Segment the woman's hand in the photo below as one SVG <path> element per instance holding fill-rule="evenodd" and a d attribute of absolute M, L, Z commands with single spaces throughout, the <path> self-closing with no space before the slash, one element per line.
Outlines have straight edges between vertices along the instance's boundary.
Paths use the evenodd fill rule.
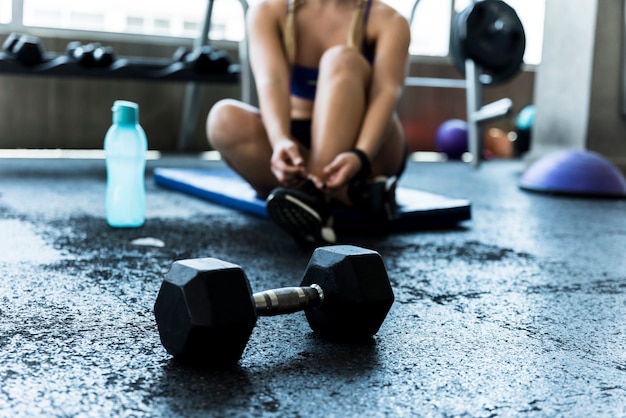
<path fill-rule="evenodd" d="M 333 161 L 324 168 L 324 174 L 326 178 L 325 186 L 329 189 L 337 189 L 347 184 L 358 173 L 361 168 L 361 162 L 358 156 L 352 152 L 345 152 L 337 155 Z"/>
<path fill-rule="evenodd" d="M 271 171 L 282 185 L 287 186 L 293 186 L 297 181 L 306 178 L 307 174 L 303 159 L 299 151 L 298 146 L 294 141 L 288 138 L 285 138 L 274 143 L 273 152 L 271 159 Z"/>

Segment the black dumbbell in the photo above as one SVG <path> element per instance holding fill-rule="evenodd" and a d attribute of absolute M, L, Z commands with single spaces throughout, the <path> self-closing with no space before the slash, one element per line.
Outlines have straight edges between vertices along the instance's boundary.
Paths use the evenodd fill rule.
<path fill-rule="evenodd" d="M 111 65 L 116 59 L 115 53 L 112 47 L 108 46 L 103 46 L 99 43 L 90 43 L 84 45 L 77 41 L 69 42 L 66 48 L 66 54 L 72 59 L 76 61 L 81 65 L 88 68 L 105 68 Z"/>
<path fill-rule="evenodd" d="M 94 58 L 98 67 L 105 68 L 110 66 L 116 59 L 116 55 L 113 47 L 109 46 L 100 46 L 93 51 Z"/>
<path fill-rule="evenodd" d="M 191 66 L 196 71 L 203 74 L 223 74 L 227 73 L 231 63 L 228 53 L 222 50 L 213 49 L 211 46 L 206 45 L 194 49 L 186 53 L 183 49 L 178 50 L 175 53 L 175 58 L 184 62 Z"/>
<path fill-rule="evenodd" d="M 3 50 L 8 53 L 13 54 L 15 46 L 19 40 L 24 34 L 15 32 L 11 32 L 7 37 L 3 43 Z"/>
<path fill-rule="evenodd" d="M 189 48 L 184 46 L 181 46 L 177 48 L 172 56 L 173 61 L 178 62 L 184 63 L 185 61 L 186 56 L 190 53 L 190 49 Z"/>
<path fill-rule="evenodd" d="M 212 258 L 202 258 L 178 261 L 174 263 L 164 279 L 154 306 L 154 312 L 162 344 L 174 358 L 190 364 L 213 367 L 230 366 L 239 360 L 259 316 L 269 316 L 304 311 L 309 324 L 313 331 L 326 338 L 343 341 L 358 341 L 370 339 L 380 328 L 394 300 L 394 296 L 382 258 L 377 252 L 353 246 L 330 246 L 315 249 L 306 269 L 300 287 L 275 289 L 252 294 L 246 274 L 240 266 Z"/>
<path fill-rule="evenodd" d="M 33 66 L 42 63 L 44 59 L 44 48 L 41 39 L 37 37 L 24 34 L 15 33 L 11 33 L 6 39 L 3 45 L 3 49 L 12 56 L 24 66 Z"/>

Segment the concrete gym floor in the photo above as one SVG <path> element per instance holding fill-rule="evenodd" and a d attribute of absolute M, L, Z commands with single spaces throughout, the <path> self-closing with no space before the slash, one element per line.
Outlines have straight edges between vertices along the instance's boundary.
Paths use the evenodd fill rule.
<path fill-rule="evenodd" d="M 310 331 L 302 314 L 260 319 L 238 367 L 224 371 L 198 370 L 176 364 L 161 346 L 151 310 L 163 276 L 175 259 L 210 256 L 237 263 L 245 268 L 254 290 L 298 284 L 309 255 L 269 222 L 155 186 L 150 173 L 153 168 L 221 165 L 188 157 L 171 157 L 149 162 L 146 226 L 136 230 L 109 229 L 104 219 L 105 170 L 102 160 L 2 159 L 0 167 L 0 416 L 158 417 L 235 416 L 323 417 L 378 416 L 607 416 L 626 416 L 626 201 L 559 197 L 523 192 L 516 187 L 524 166 L 519 162 L 488 162 L 476 171 L 460 163 L 411 163 L 402 185 L 472 200 L 473 219 L 453 228 L 386 235 L 345 235 L 342 241 L 378 250 L 385 260 L 397 300 L 371 344 L 341 345 L 321 340 Z M 136 245 L 139 238 L 159 239 L 164 246 Z"/>

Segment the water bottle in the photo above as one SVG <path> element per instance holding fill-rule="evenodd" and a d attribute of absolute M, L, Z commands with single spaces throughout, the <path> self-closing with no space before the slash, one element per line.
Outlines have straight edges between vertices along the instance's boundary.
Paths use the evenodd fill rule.
<path fill-rule="evenodd" d="M 147 139 L 144 131 L 139 122 L 139 106 L 135 103 L 122 100 L 118 100 L 113 103 L 112 112 L 113 123 L 106 133 L 104 144 L 107 176 L 106 195 L 106 217 L 108 224 L 112 227 L 129 228 L 142 226 L 145 221 L 145 167 L 147 147 Z"/>

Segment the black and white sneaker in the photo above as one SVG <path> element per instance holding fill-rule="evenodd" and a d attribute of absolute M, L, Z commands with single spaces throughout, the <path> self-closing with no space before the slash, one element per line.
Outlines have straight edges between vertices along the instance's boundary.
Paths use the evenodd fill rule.
<path fill-rule="evenodd" d="M 378 219 L 389 222 L 395 219 L 397 210 L 396 195 L 396 191 L 398 178 L 395 175 L 390 177 L 378 177 L 372 180 L 354 180 L 349 186 L 348 195 L 354 207 L 370 213 Z"/>
<path fill-rule="evenodd" d="M 272 191 L 266 200 L 266 206 L 268 214 L 273 221 L 293 236 L 300 244 L 310 246 L 317 246 L 333 244 L 336 242 L 336 237 L 332 224 L 332 217 L 329 208 L 322 191 L 316 188 L 312 181 L 306 179 L 302 184 L 295 188 L 278 187 Z"/>

